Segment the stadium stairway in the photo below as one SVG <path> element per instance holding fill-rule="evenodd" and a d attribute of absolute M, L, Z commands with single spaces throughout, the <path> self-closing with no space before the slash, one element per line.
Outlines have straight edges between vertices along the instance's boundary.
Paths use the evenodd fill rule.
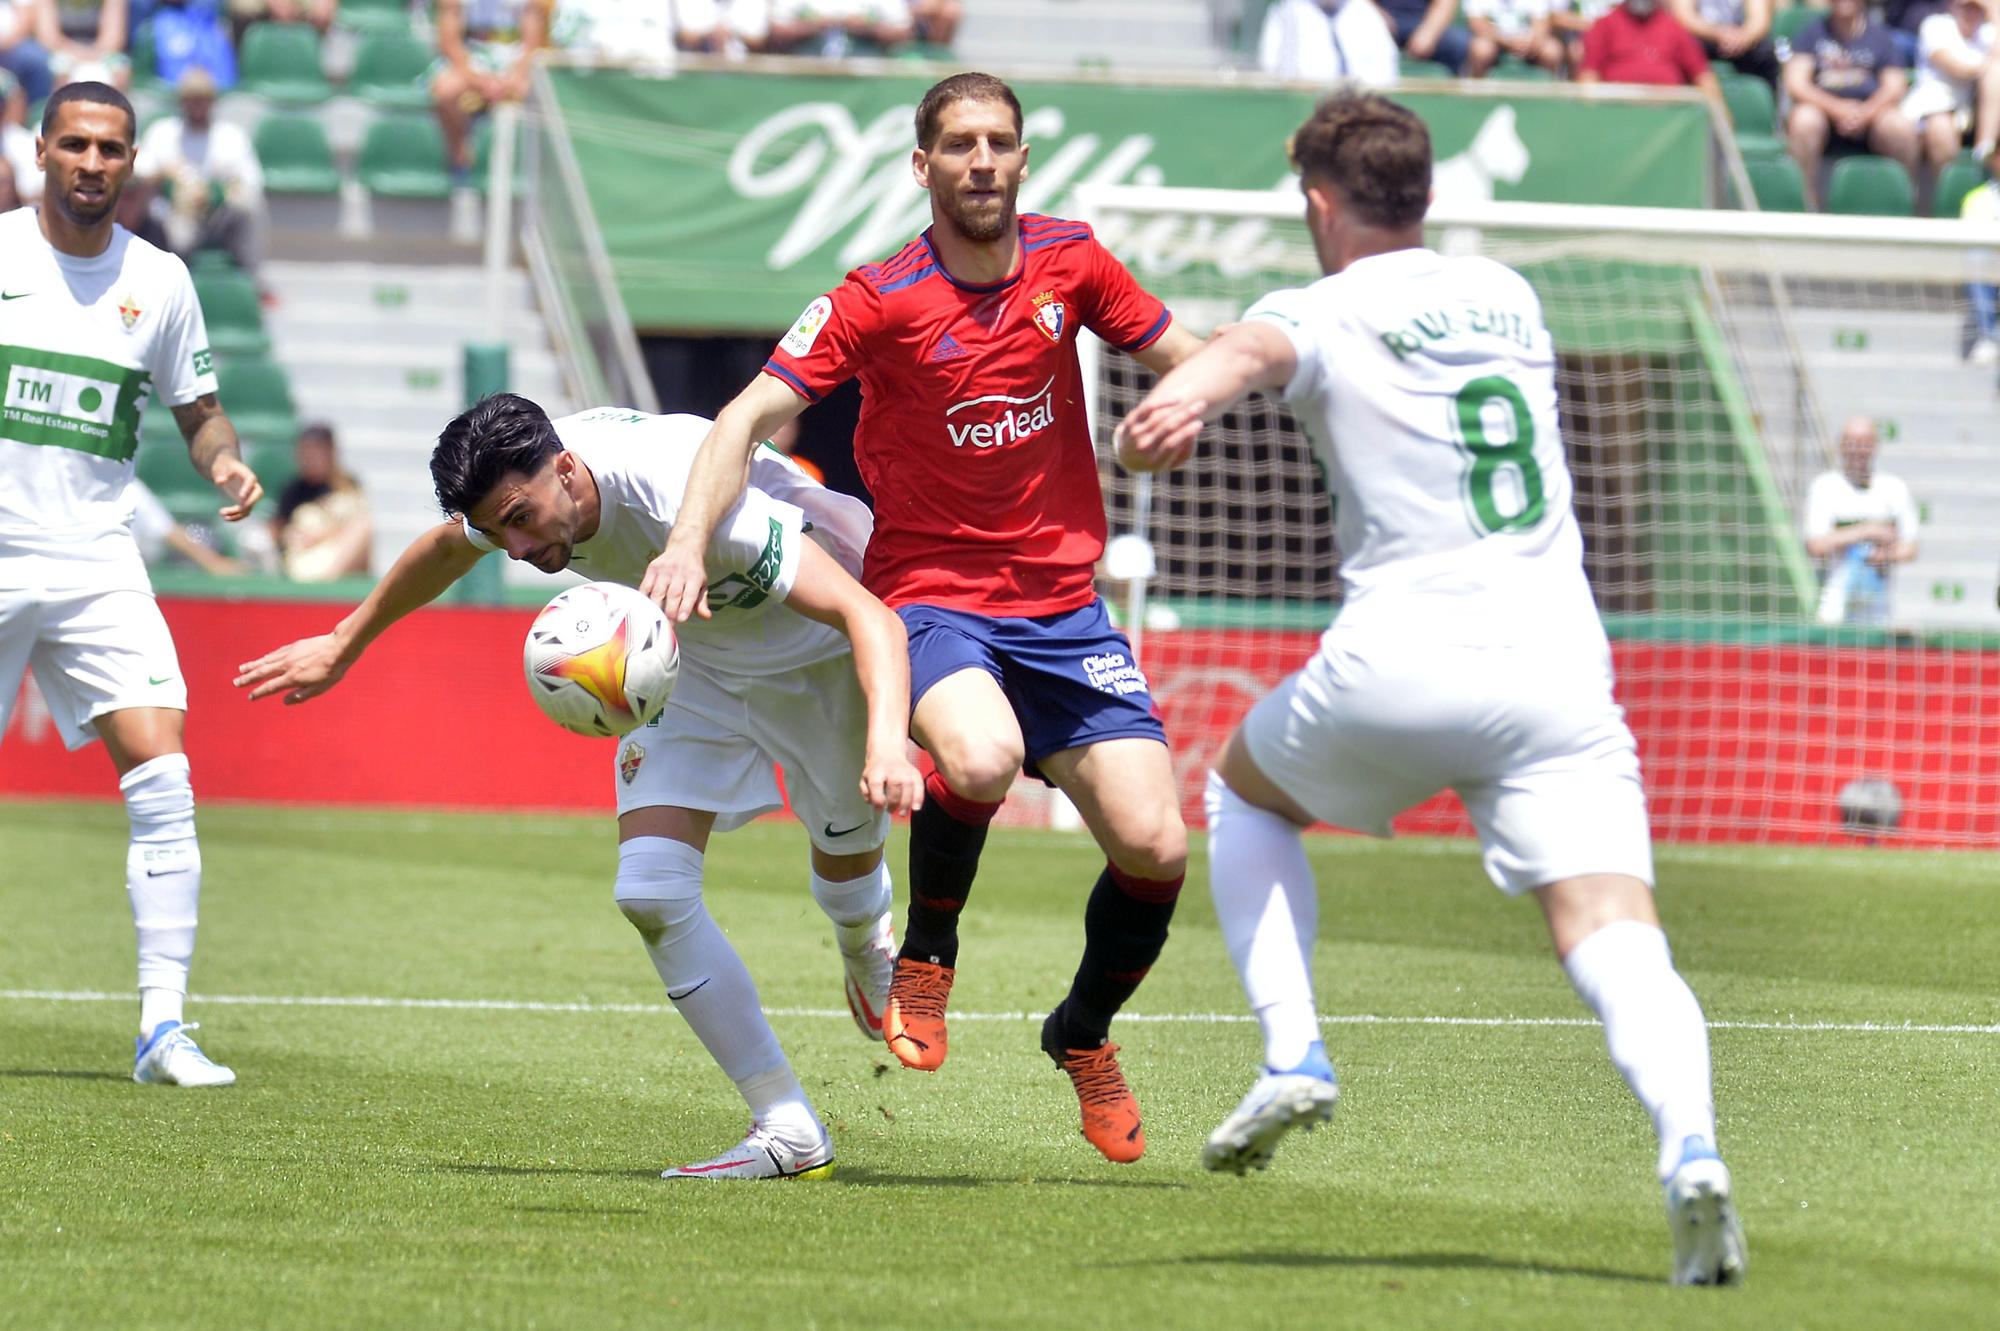
<path fill-rule="evenodd" d="M 375 518 L 373 569 L 383 572 L 414 536 L 439 520 L 428 469 L 430 449 L 440 428 L 465 405 L 462 345 L 486 337 L 484 271 L 474 264 L 284 261 L 268 262 L 263 275 L 279 297 L 279 306 L 265 315 L 277 355 L 288 370 L 301 421 L 332 424 L 344 464 L 361 481 Z M 510 345 L 511 387 L 558 415 L 573 409 L 526 273 L 511 270 L 505 286 L 503 335 Z"/>
<path fill-rule="evenodd" d="M 2000 571 L 2000 475 L 1993 470 L 1993 423 L 2000 411 L 1993 368 L 1970 366 L 1962 357 L 1964 318 L 1943 297 L 1924 308 L 1876 312 L 1795 307 L 1792 323 L 1809 380 L 1824 412 L 1829 441 L 1846 418 L 1859 414 L 1876 418 L 1884 435 L 1877 466 L 1907 481 L 1922 510 L 1924 524 L 1918 559 L 1896 574 L 1892 617 L 1898 626 L 2000 630 L 2000 608 L 1996 608 L 1996 579 Z M 1752 360 L 1776 359 L 1784 354 L 1769 342 Z M 1746 366 L 1753 377 L 1771 374 L 1775 365 Z"/>
<path fill-rule="evenodd" d="M 1144 70 L 1148 71 L 1211 70 L 1232 60 L 1215 39 L 1215 21 L 1206 0 L 984 0 L 967 6 L 954 47 L 969 67 Z"/>

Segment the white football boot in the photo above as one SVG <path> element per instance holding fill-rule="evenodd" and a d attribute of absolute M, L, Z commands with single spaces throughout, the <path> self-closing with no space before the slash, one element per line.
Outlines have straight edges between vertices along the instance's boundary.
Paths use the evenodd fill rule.
<path fill-rule="evenodd" d="M 1267 1068 L 1229 1117 L 1208 1136 L 1202 1152 L 1202 1165 L 1212 1171 L 1243 1174 L 1249 1169 L 1266 1169 L 1284 1135 L 1295 1127 L 1309 1130 L 1331 1119 L 1339 1092 L 1322 1043 L 1315 1040 L 1297 1068 L 1282 1072 Z"/>
<path fill-rule="evenodd" d="M 866 1039 L 878 1043 L 884 1039 L 883 1015 L 895 966 L 896 948 L 891 913 L 885 912 L 879 921 L 875 933 L 859 951 L 851 953 L 842 948 L 842 958 L 845 971 L 844 988 L 847 1004 L 857 1026 Z"/>
<path fill-rule="evenodd" d="M 233 1071 L 210 1060 L 188 1034 L 199 1026 L 170 1020 L 159 1024 L 150 1036 L 136 1039 L 133 1081 L 141 1083 L 178 1085 L 184 1087 L 208 1087 L 234 1084 L 236 1077 Z"/>
<path fill-rule="evenodd" d="M 1733 1200 L 1731 1175 L 1705 1137 L 1691 1136 L 1684 1140 L 1680 1162 L 1664 1184 L 1665 1204 L 1675 1248 L 1672 1282 L 1676 1285 L 1726 1285 L 1741 1282 L 1747 1267 L 1747 1247 Z"/>
<path fill-rule="evenodd" d="M 783 1129 L 753 1121 L 745 1138 L 735 1148 L 713 1159 L 662 1171 L 662 1179 L 725 1179 L 826 1178 L 834 1172 L 834 1155 L 830 1138 L 823 1126 L 814 1118 L 809 1132 Z"/>

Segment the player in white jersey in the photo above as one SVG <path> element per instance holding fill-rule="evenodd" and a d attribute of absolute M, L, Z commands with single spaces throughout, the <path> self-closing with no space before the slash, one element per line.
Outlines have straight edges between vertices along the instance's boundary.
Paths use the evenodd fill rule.
<path fill-rule="evenodd" d="M 621 845 L 615 899 L 643 939 L 669 997 L 749 1104 L 753 1126 L 740 1146 L 714 1159 L 666 1171 L 666 1177 L 719 1178 L 818 1175 L 831 1169 L 833 1146 L 762 1013 L 754 982 L 702 903 L 703 859 L 709 836 L 782 806 L 772 764 L 783 767 L 792 807 L 811 840 L 812 894 L 835 925 L 850 1008 L 865 1037 L 881 1041 L 881 1014 L 894 965 L 890 880 L 882 853 L 891 812 L 908 812 L 921 800 L 922 780 L 905 755 L 909 676 L 903 624 L 855 580 L 873 523 L 865 504 L 820 486 L 773 448 L 753 459 L 745 495 L 706 547 L 712 618 L 681 625 L 681 674 L 663 716 L 619 743 L 614 774 Z M 479 402 L 443 430 L 431 464 L 446 522 L 417 539 L 361 605 L 328 635 L 295 642 L 244 666 L 237 685 L 299 703 L 333 687 L 379 633 L 447 588 L 494 548 L 550 574 L 566 569 L 637 588 L 678 517 L 689 469 L 711 421 L 602 407 L 552 422 L 533 402 L 504 393 Z"/>
<path fill-rule="evenodd" d="M 1652 902 L 1649 830 L 1634 741 L 1613 698 L 1609 649 L 1585 579 L 1558 426 L 1553 347 L 1534 292 L 1518 274 L 1485 258 L 1445 258 L 1423 247 L 1422 220 L 1430 199 L 1431 145 L 1421 120 L 1384 98 L 1348 94 L 1325 101 L 1292 140 L 1323 280 L 1304 289 L 1272 293 L 1159 383 L 1118 429 L 1119 459 L 1144 471 L 1184 460 L 1203 425 L 1253 390 L 1281 392 L 1307 433 L 1335 499 L 1345 601 L 1312 660 L 1253 708 L 1227 746 L 1206 790 L 1212 889 L 1225 938 L 1266 1038 L 1266 1072 L 1203 1149 L 1209 1169 L 1263 1168 L 1286 1131 L 1330 1118 L 1337 1092 L 1314 1012 L 1310 974 L 1317 896 L 1299 833 L 1316 820 L 1387 836 L 1393 815 L 1449 786 L 1460 794 L 1478 832 L 1488 874 L 1505 893 L 1535 896 L 1572 983 L 1603 1021 L 1612 1058 L 1655 1122 L 1679 1283 L 1726 1283 L 1741 1275 L 1745 1255 L 1728 1173 L 1717 1156 L 1705 1019 L 1674 966 Z"/>
<path fill-rule="evenodd" d="M 184 733 L 187 697 L 177 658 L 132 533 L 132 482 L 141 412 L 156 393 L 173 409 L 195 469 L 222 492 L 222 518 L 240 522 L 263 494 L 218 398 L 205 327 L 186 267 L 114 223 L 116 204 L 134 166 L 132 106 L 115 88 L 85 81 L 60 88 L 46 105 L 36 151 L 45 182 L 41 207 L 0 214 L 0 643 L 0 732 L 30 669 L 69 748 L 100 738 L 112 759 L 131 826 L 126 875 L 137 938 L 141 1015 L 132 1076 L 142 1082 L 208 1086 L 232 1083 L 235 1074 L 204 1057 L 182 1020 L 195 934 L 201 870 Z"/>

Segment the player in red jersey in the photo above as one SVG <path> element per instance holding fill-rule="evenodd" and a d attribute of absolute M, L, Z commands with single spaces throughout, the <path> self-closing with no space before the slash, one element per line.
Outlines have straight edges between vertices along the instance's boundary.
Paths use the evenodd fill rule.
<path fill-rule="evenodd" d="M 911 639 L 913 734 L 935 763 L 924 808 L 912 820 L 909 921 L 884 1017 L 885 1039 L 904 1065 L 935 1071 L 946 1053 L 944 1011 L 957 960 L 957 925 L 992 817 L 1022 766 L 1067 793 L 1109 858 L 1086 907 L 1084 954 L 1069 993 L 1044 1022 L 1041 1046 L 1070 1077 L 1081 1101 L 1084 1136 L 1112 1161 L 1135 1161 L 1145 1148 L 1140 1113 L 1107 1038 L 1111 1021 L 1160 953 L 1185 872 L 1186 834 L 1162 729 L 1127 639 L 1111 625 L 1092 578 L 1107 530 L 1074 339 L 1083 326 L 1160 372 L 1200 346 L 1079 223 L 1014 211 L 1028 156 L 1019 101 L 1003 81 L 968 72 L 933 86 L 918 109 L 913 175 L 930 194 L 933 225 L 887 262 L 862 267 L 808 306 L 755 380 L 720 415 L 700 451 L 677 527 L 641 587 L 678 620 L 706 611 L 700 553 L 714 525 L 737 501 L 754 445 L 847 378 L 859 376 L 864 400 L 854 445 L 858 466 L 875 499 L 876 527 L 865 557 L 864 584 L 904 618 Z"/>

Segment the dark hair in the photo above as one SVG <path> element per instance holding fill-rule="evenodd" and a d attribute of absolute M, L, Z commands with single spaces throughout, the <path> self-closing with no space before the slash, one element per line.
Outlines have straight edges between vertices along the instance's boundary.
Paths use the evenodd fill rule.
<path fill-rule="evenodd" d="M 535 402 L 504 391 L 485 397 L 450 422 L 440 434 L 430 464 L 438 501 L 444 513 L 463 517 L 494 491 L 504 477 L 514 472 L 531 477 L 563 450 L 562 444 L 545 412 Z"/>
<path fill-rule="evenodd" d="M 323 422 L 313 422 L 303 425 L 298 431 L 297 442 L 314 441 L 331 447 L 335 446 L 335 435 L 331 425 Z"/>
<path fill-rule="evenodd" d="M 1376 226 L 1402 228 L 1419 223 L 1428 209 L 1432 175 L 1432 145 L 1425 123 L 1413 112 L 1376 94 L 1340 93 L 1323 100 L 1287 144 L 1289 160 L 1303 178 L 1328 183 L 1363 222 Z"/>
<path fill-rule="evenodd" d="M 942 114 L 951 105 L 964 101 L 1001 103 L 1011 109 L 1017 136 L 1023 132 L 1023 114 L 1020 102 L 1009 85 L 997 77 L 977 72 L 964 72 L 944 79 L 929 89 L 920 103 L 915 116 L 916 139 L 918 148 L 928 150 L 938 137 Z"/>
<path fill-rule="evenodd" d="M 59 109 L 66 104 L 74 102 L 109 105 L 123 111 L 128 119 L 128 131 L 126 141 L 128 146 L 136 139 L 136 117 L 133 106 L 126 96 L 115 88 L 102 82 L 86 81 L 68 83 L 55 91 L 46 101 L 41 122 L 41 133 L 44 138 L 52 133 Z"/>

